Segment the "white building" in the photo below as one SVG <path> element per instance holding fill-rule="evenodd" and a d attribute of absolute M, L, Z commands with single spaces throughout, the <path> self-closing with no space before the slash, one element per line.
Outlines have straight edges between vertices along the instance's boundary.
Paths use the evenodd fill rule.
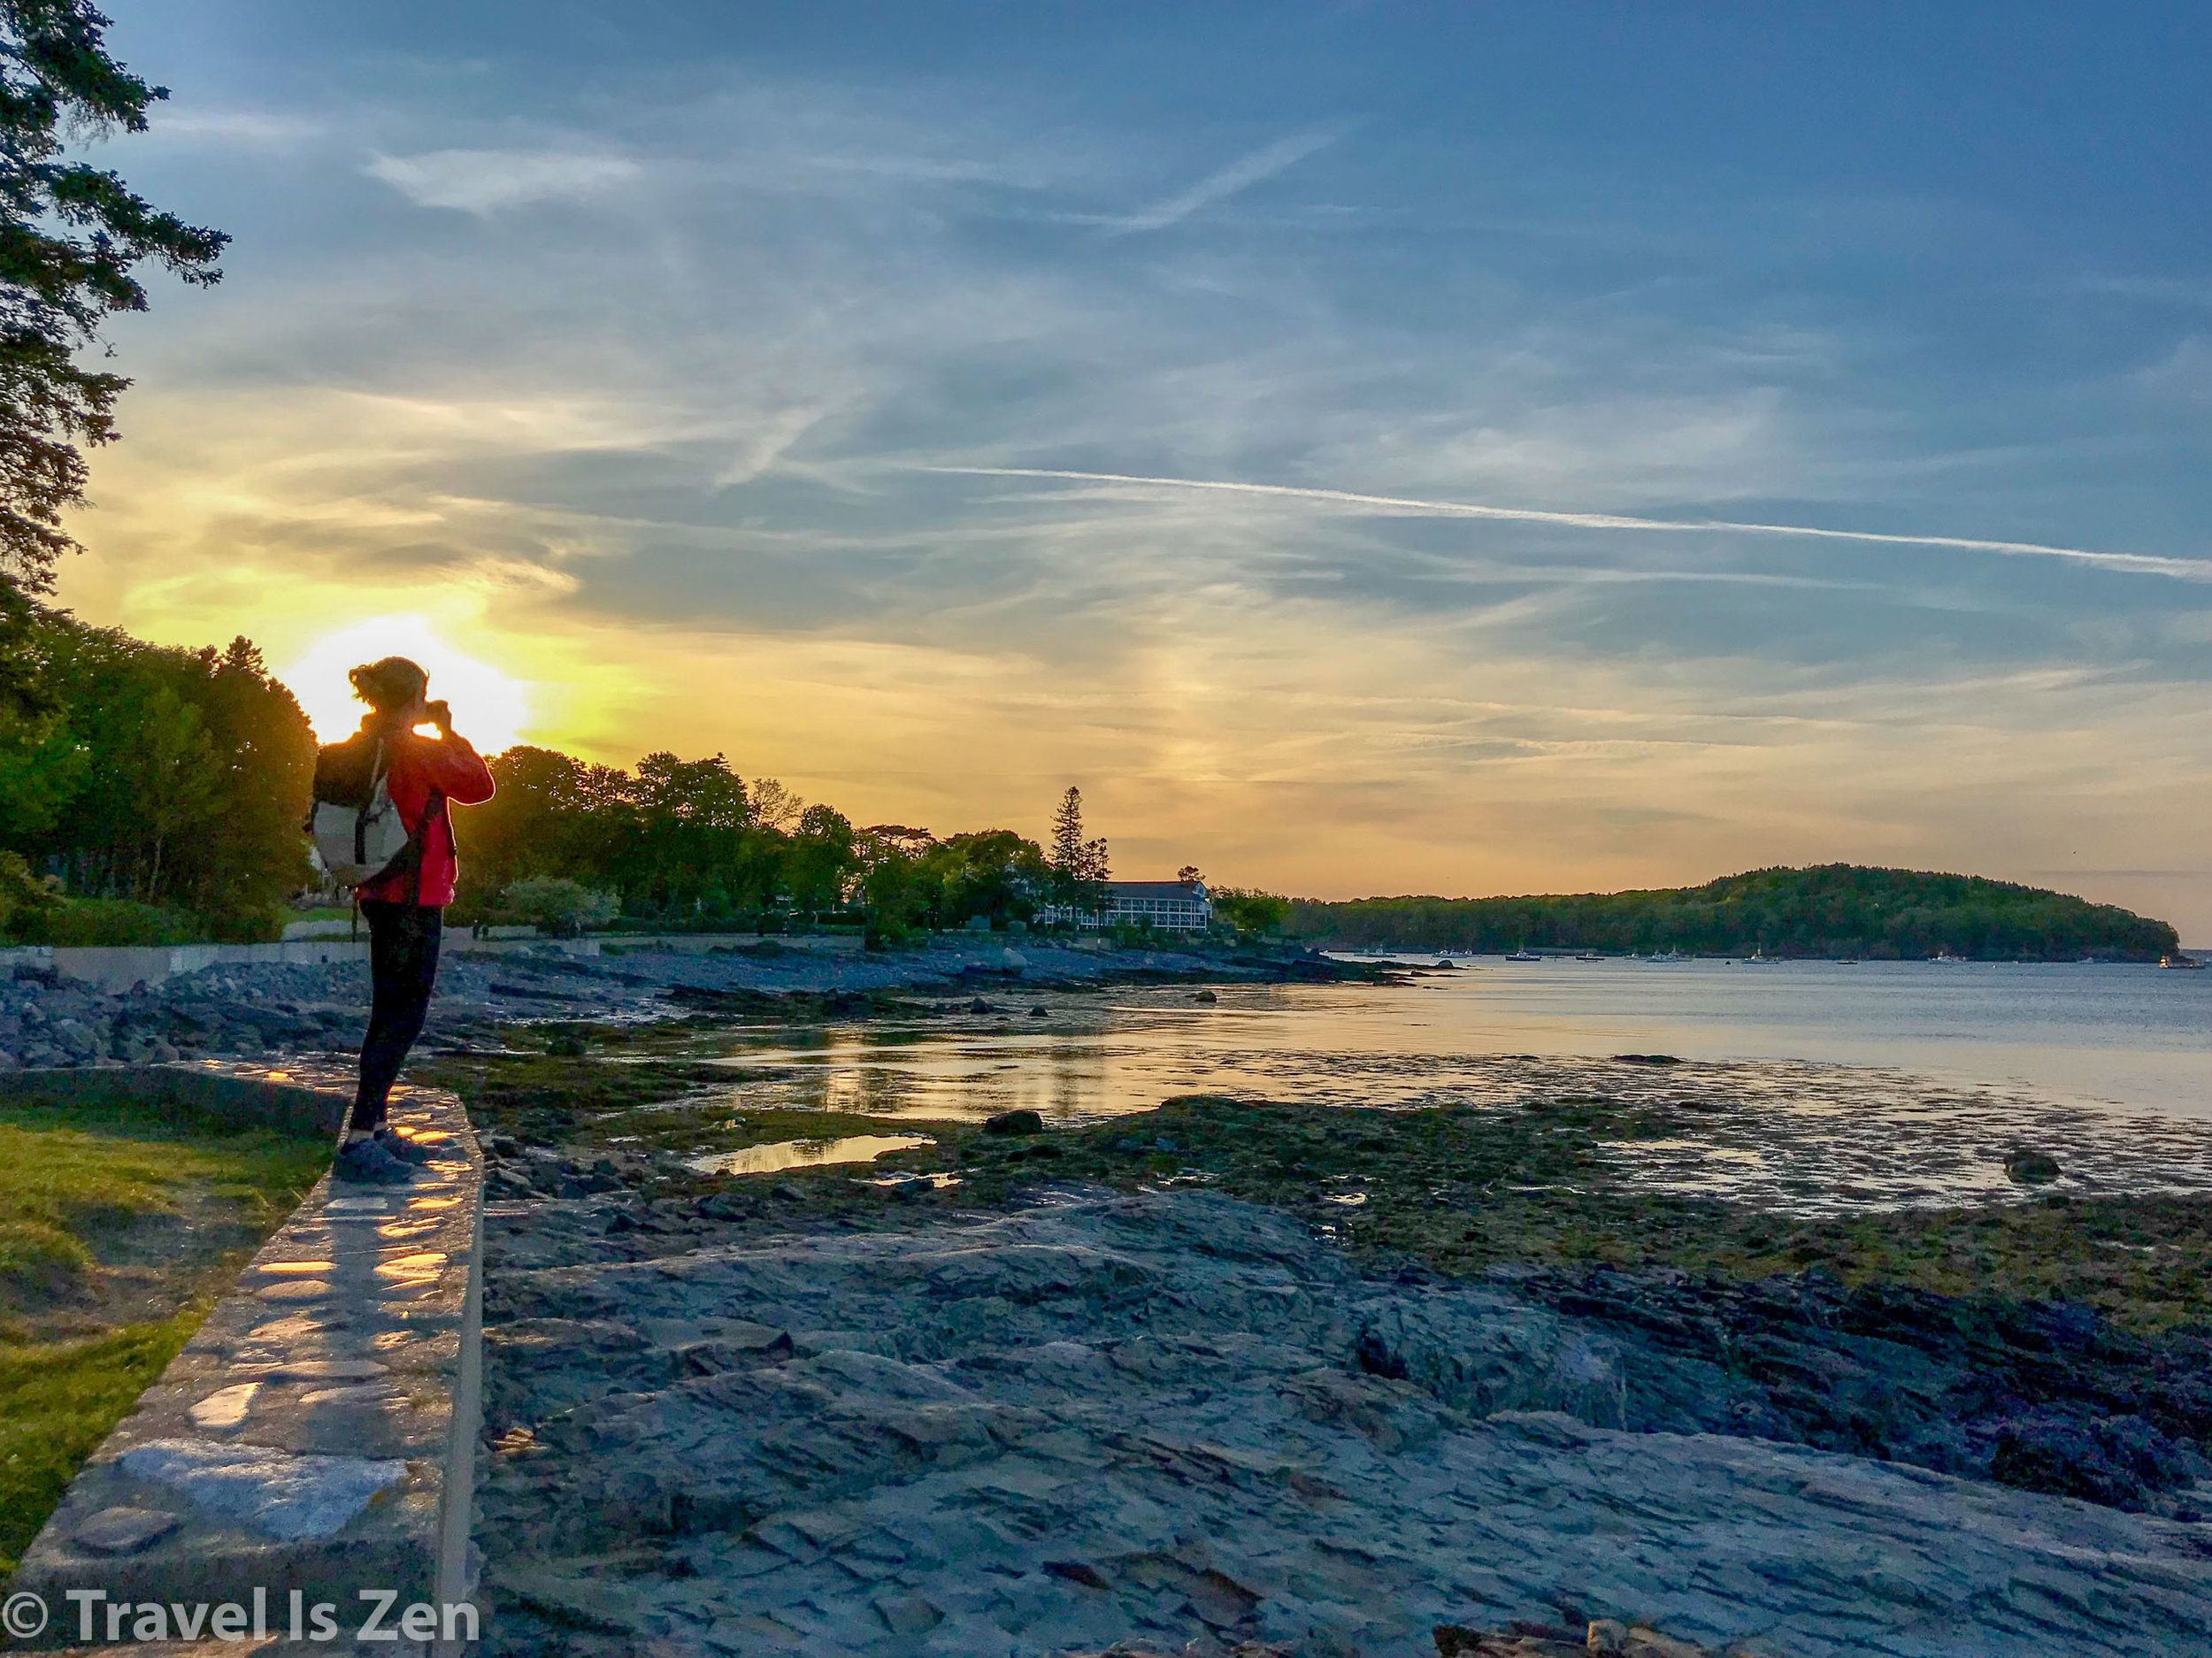
<path fill-rule="evenodd" d="M 1210 901 L 1202 881 L 1178 882 L 1110 881 L 1105 883 L 1106 908 L 1102 915 L 1080 913 L 1064 906 L 1049 906 L 1040 912 L 1039 920 L 1047 924 L 1071 924 L 1081 928 L 1149 925 L 1156 929 L 1203 931 L 1210 925 Z"/>

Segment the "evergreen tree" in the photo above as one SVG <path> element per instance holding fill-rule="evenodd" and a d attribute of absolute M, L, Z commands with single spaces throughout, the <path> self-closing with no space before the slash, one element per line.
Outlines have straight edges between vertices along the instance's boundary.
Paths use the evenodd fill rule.
<path fill-rule="evenodd" d="M 64 135 L 145 132 L 147 109 L 169 94 L 137 77 L 107 54 L 103 35 L 110 20 L 84 0 L 0 0 L 0 587 L 9 600 L 50 589 L 57 559 L 78 545 L 60 527 L 63 511 L 83 503 L 86 466 L 79 449 L 113 439 L 113 407 L 128 380 L 81 367 L 75 358 L 110 314 L 145 309 L 146 293 L 132 272 L 142 261 L 155 259 L 189 283 L 211 284 L 227 235 L 188 225 L 134 195 L 116 173 L 62 158 Z M 20 608 L 0 602 L 0 626 L 20 630 Z"/>
<path fill-rule="evenodd" d="M 1104 909 L 1110 869 L 1107 843 L 1103 839 L 1086 839 L 1079 788 L 1071 785 L 1063 796 L 1053 817 L 1053 848 L 1049 857 L 1051 894 L 1055 903 L 1095 916 Z"/>
<path fill-rule="evenodd" d="M 1084 824 L 1079 787 L 1069 786 L 1054 814 L 1051 863 L 1054 869 L 1071 878 L 1076 876 L 1083 861 L 1085 849 Z"/>

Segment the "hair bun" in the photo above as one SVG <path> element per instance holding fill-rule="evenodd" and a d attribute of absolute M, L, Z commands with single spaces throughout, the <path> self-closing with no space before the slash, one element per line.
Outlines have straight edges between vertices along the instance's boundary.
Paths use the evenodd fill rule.
<path fill-rule="evenodd" d="M 357 696 L 381 714 L 406 709 L 423 698 L 426 691 L 427 673 L 411 659 L 394 656 L 351 669 L 347 675 Z"/>

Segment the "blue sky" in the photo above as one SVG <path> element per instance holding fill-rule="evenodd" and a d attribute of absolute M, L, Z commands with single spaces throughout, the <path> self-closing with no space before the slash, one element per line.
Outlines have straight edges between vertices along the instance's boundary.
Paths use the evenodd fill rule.
<path fill-rule="evenodd" d="M 154 133 L 107 152 L 150 193 L 238 238 L 220 290 L 167 293 L 117 333 L 127 441 L 101 458 L 67 595 L 87 613 L 193 642 L 246 626 L 288 662 L 349 618 L 417 617 L 525 687 L 530 735 L 623 761 L 659 744 L 712 752 L 871 819 L 1040 829 L 1060 787 L 1079 781 L 1130 876 L 1197 862 L 1219 877 L 1319 893 L 1609 888 L 1831 857 L 1967 869 L 2087 890 L 2212 932 L 2212 885 L 2195 827 L 2211 806 L 2212 550 L 2203 538 L 2212 413 L 2212 256 L 2205 213 L 2207 12 L 2181 6 L 1116 5 L 118 5 L 118 50 L 175 91 Z"/>

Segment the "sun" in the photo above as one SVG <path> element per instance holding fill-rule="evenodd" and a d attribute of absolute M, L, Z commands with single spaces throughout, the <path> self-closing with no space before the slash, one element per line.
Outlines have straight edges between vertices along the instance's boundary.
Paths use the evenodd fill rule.
<path fill-rule="evenodd" d="M 320 637 L 277 677 L 292 690 L 322 742 L 338 741 L 353 732 L 365 710 L 354 697 L 346 672 L 353 667 L 394 655 L 411 658 L 427 671 L 430 697 L 450 702 L 455 729 L 487 755 L 518 743 L 529 714 L 526 687 L 485 663 L 458 651 L 439 639 L 431 624 L 420 615 L 399 614 L 368 619 Z"/>

